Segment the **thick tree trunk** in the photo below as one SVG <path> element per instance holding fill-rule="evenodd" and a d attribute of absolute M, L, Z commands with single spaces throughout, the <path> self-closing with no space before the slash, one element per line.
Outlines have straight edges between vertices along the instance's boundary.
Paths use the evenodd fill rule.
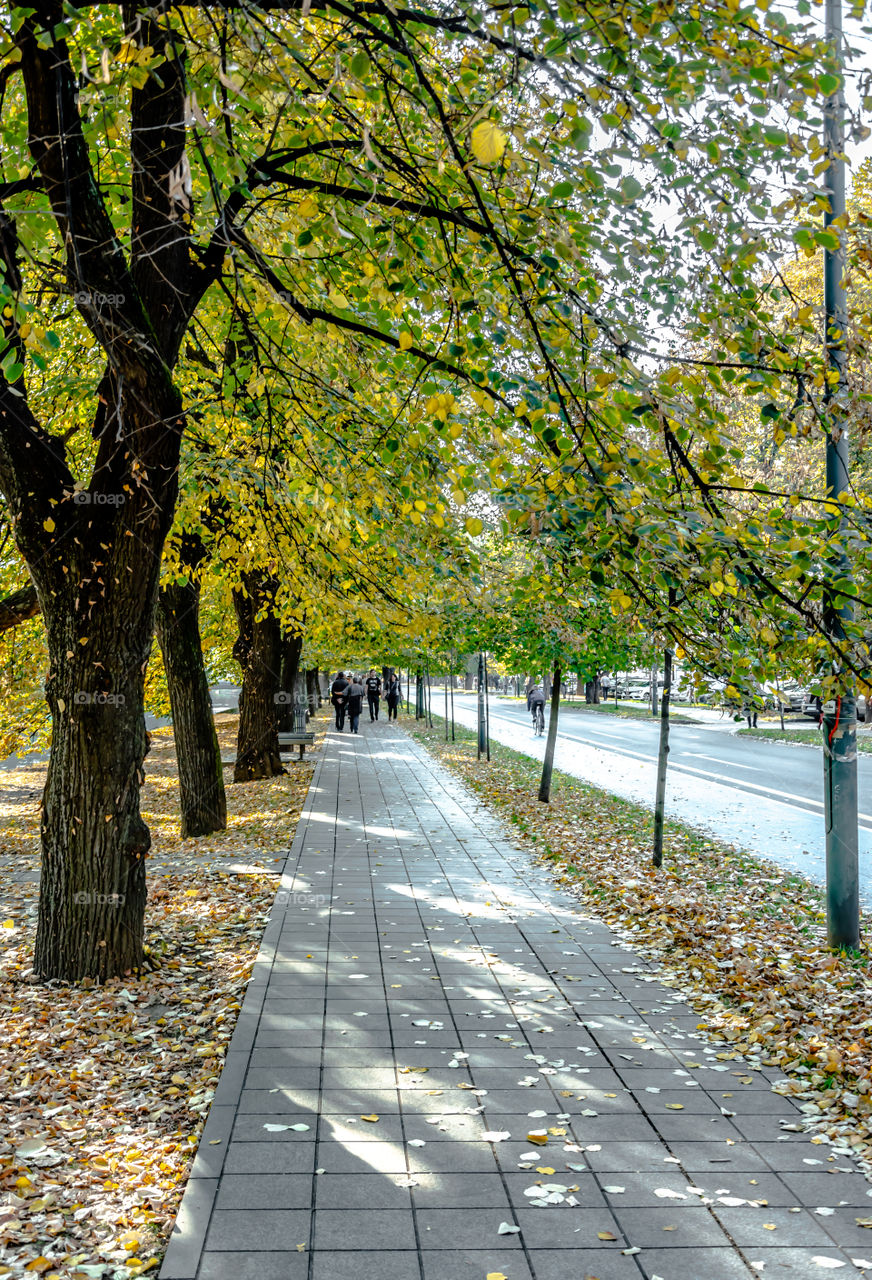
<path fill-rule="evenodd" d="M 544 803 L 549 803 L 558 724 L 561 680 L 561 668 L 555 663 L 551 695 L 550 715 L 538 799 Z"/>
<path fill-rule="evenodd" d="M 152 641 L 159 555 L 163 532 L 157 519 L 142 519 L 138 537 L 155 549 L 149 558 L 136 554 L 138 577 L 129 571 L 129 558 L 138 539 L 121 536 L 128 520 L 116 510 L 91 537 L 80 527 L 81 545 L 67 561 L 66 587 L 39 591 L 50 656 L 45 692 L 52 716 L 52 744 L 42 808 L 42 871 L 34 970 L 42 979 L 103 979 L 139 970 L 143 962 L 143 932 L 146 895 L 145 858 L 151 844 L 148 830 L 139 813 L 139 799 L 146 745 L 143 705 L 144 678 Z"/>
<path fill-rule="evenodd" d="M 203 836 L 226 828 L 226 801 L 222 767 L 199 631 L 200 589 L 195 581 L 183 585 L 175 583 L 163 587 L 159 593 L 156 628 L 163 655 L 171 706 L 179 778 L 182 838 Z"/>
<path fill-rule="evenodd" d="M 250 573 L 243 576 L 244 591 L 234 591 L 234 603 L 239 624 L 239 637 L 234 647 L 234 656 L 242 667 L 243 677 L 239 705 L 240 713 L 234 783 L 274 776 L 284 772 L 279 753 L 277 718 L 277 700 L 280 690 L 280 662 L 281 652 L 279 623 L 271 614 L 256 621 L 257 615 L 268 595 L 268 584 L 262 574 Z"/>

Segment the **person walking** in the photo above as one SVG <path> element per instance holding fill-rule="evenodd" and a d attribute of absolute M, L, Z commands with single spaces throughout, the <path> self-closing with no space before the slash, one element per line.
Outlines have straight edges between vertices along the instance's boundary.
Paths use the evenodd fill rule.
<path fill-rule="evenodd" d="M 366 680 L 365 686 L 371 722 L 379 720 L 379 709 L 382 686 L 382 680 L 377 674 L 376 670 L 372 668 Z"/>
<path fill-rule="evenodd" d="M 331 686 L 331 701 L 335 709 L 335 722 L 337 731 L 343 732 L 347 707 L 347 693 L 349 686 L 349 681 L 345 679 L 344 673 L 340 671 Z"/>
<path fill-rule="evenodd" d="M 532 716 L 534 727 L 540 727 L 544 721 L 545 694 L 543 688 L 539 685 L 534 685 L 527 691 L 527 700 L 528 710 Z"/>
<path fill-rule="evenodd" d="M 346 691 L 348 716 L 350 723 L 350 729 L 353 734 L 359 734 L 359 721 L 365 692 L 364 687 L 358 680 L 356 676 L 352 676 Z"/>
<path fill-rule="evenodd" d="M 387 684 L 385 694 L 389 715 L 389 719 L 397 720 L 397 714 L 398 706 L 402 699 L 402 690 L 401 681 L 395 672 L 390 678 Z"/>

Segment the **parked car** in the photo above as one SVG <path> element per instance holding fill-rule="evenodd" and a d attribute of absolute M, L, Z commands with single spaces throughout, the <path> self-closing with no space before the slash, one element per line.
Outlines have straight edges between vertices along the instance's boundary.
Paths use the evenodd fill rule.
<path fill-rule="evenodd" d="M 794 681 L 789 681 L 778 686 L 777 691 L 774 685 L 767 685 L 767 691 L 773 698 L 776 708 L 780 702 L 786 712 L 804 713 L 805 703 L 810 694 Z"/>
<path fill-rule="evenodd" d="M 815 719 L 819 719 L 821 707 L 821 699 L 818 695 L 807 693 L 804 698 L 802 709 L 802 714 Z M 867 702 L 866 697 L 863 693 L 859 693 L 856 698 L 856 713 L 858 722 L 865 722 L 867 714 Z"/>

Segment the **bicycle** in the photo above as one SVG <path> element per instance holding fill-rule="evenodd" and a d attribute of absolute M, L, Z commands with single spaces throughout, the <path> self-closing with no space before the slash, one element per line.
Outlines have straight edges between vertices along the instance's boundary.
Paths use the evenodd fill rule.
<path fill-rule="evenodd" d="M 544 712 L 544 705 L 541 703 L 534 703 L 531 709 L 535 736 L 542 736 L 545 727 Z"/>

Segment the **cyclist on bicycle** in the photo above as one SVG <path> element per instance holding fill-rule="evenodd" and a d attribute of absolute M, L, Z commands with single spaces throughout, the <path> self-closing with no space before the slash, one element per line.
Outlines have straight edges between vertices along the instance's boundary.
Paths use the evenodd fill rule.
<path fill-rule="evenodd" d="M 529 689 L 527 694 L 528 708 L 532 715 L 534 728 L 540 729 L 544 724 L 544 715 L 545 695 L 542 687 L 538 685 L 534 685 Z"/>

